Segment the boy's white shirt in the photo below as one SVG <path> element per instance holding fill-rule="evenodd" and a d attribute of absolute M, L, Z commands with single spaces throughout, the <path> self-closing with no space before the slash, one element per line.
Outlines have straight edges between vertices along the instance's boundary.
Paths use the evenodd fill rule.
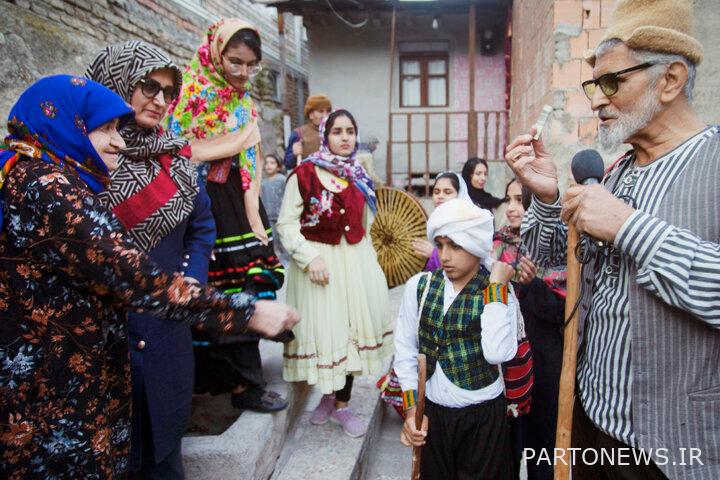
<path fill-rule="evenodd" d="M 412 277 L 406 284 L 398 317 L 395 328 L 395 347 L 394 368 L 402 390 L 417 389 L 417 356 L 419 349 L 418 331 L 419 319 L 417 292 L 419 280 L 425 273 L 421 273 Z M 481 324 L 481 342 L 485 359 L 491 364 L 496 365 L 511 360 L 517 352 L 517 300 L 510 284 L 508 290 L 508 305 L 499 302 L 495 302 L 485 305 L 480 318 Z M 460 408 L 494 399 L 503 393 L 504 386 L 501 374 L 492 384 L 478 390 L 465 390 L 455 385 L 446 377 L 438 361 L 434 373 L 426 383 L 426 397 L 434 403 L 453 408 Z M 452 283 L 443 272 L 445 279 L 443 313 L 446 313 L 460 291 L 455 291 Z"/>

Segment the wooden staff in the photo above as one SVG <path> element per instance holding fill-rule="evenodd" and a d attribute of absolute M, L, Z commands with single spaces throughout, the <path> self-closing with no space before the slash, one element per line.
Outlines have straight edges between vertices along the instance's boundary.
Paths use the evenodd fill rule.
<path fill-rule="evenodd" d="M 560 380 L 558 404 L 558 414 L 556 436 L 556 448 L 560 448 L 563 456 L 561 461 L 556 461 L 554 468 L 554 480 L 569 480 L 571 471 L 569 449 L 571 445 L 571 440 L 576 374 L 577 348 L 578 337 L 577 330 L 579 309 L 574 308 L 578 301 L 580 294 L 581 266 L 575 254 L 576 247 L 579 241 L 579 236 L 575 228 L 569 225 L 568 230 L 567 263 L 567 292 L 565 308 L 565 317 L 572 315 L 564 330 L 563 360 Z"/>
<path fill-rule="evenodd" d="M 415 426 L 417 430 L 421 430 L 423 422 L 425 403 L 426 366 L 426 358 L 425 354 L 418 354 L 417 358 L 418 364 L 418 390 L 415 413 Z M 413 446 L 412 465 L 412 480 L 419 480 L 420 476 L 421 446 Z"/>

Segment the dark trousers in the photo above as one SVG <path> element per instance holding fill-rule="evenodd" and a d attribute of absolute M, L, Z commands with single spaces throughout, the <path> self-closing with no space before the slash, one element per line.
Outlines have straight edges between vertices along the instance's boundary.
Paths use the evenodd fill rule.
<path fill-rule="evenodd" d="M 351 375 L 346 375 L 346 381 L 345 385 L 342 389 L 335 392 L 335 397 L 337 401 L 345 402 L 349 402 L 351 395 L 354 377 Z"/>
<path fill-rule="evenodd" d="M 512 464 L 508 436 L 505 399 L 502 395 L 494 399 L 480 404 L 462 408 L 451 408 L 440 406 L 426 399 L 425 414 L 429 420 L 426 444 L 422 448 L 422 453 L 420 470 L 422 480 L 503 480 L 512 478 Z"/>
<path fill-rule="evenodd" d="M 185 479 L 182 461 L 181 446 L 181 439 L 179 439 L 174 449 L 159 463 L 155 463 L 155 451 L 153 447 L 154 443 L 152 433 L 146 397 L 143 390 L 142 409 L 143 420 L 141 424 L 142 447 L 141 460 L 141 471 L 131 471 L 129 475 L 129 480 L 181 480 Z"/>
<path fill-rule="evenodd" d="M 251 388 L 259 387 L 264 388 L 265 384 L 259 347 L 259 340 L 253 340 L 224 344 L 215 344 L 207 346 L 198 346 L 194 347 L 195 361 L 195 380 L 194 393 L 199 394 L 205 393 L 218 394 L 230 392 L 239 385 Z"/>
<path fill-rule="evenodd" d="M 599 461 L 595 461 L 595 454 L 588 458 L 589 462 L 595 462 L 595 465 L 588 465 L 583 462 L 583 457 L 578 451 L 575 455 L 575 462 L 573 466 L 573 478 L 581 480 L 666 480 L 667 478 L 654 462 L 650 461 L 649 466 L 642 463 L 633 465 L 601 465 Z M 628 450 L 629 446 L 609 436 L 596 427 L 588 417 L 583 408 L 580 401 L 576 398 L 574 408 L 572 432 L 572 447 L 584 449 L 594 449 L 599 455 L 602 450 L 607 451 L 622 448 Z M 623 463 L 631 463 L 635 457 L 631 454 L 623 457 Z"/>

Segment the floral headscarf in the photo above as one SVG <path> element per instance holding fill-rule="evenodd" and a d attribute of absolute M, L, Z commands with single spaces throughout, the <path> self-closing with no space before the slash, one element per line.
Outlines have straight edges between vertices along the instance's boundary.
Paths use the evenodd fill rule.
<path fill-rule="evenodd" d="M 495 233 L 493 241 L 494 254 L 493 257 L 502 262 L 508 263 L 518 270 L 512 281 L 519 282 L 519 264 L 521 257 L 530 255 L 527 249 L 522 243 L 519 229 L 514 229 L 507 225 L 502 227 Z M 563 298 L 566 296 L 566 288 L 567 272 L 565 266 L 549 267 L 542 267 L 538 266 L 536 276 L 542 279 L 545 284 L 556 294 Z"/>
<path fill-rule="evenodd" d="M 166 131 L 159 125 L 151 129 L 143 128 L 132 119 L 123 123 L 120 133 L 127 144 L 121 155 L 118 168 L 111 174 L 112 180 L 108 189 L 99 196 L 102 203 L 114 213 L 128 230 L 131 237 L 140 248 L 148 252 L 192 213 L 199 189 L 197 183 L 197 172 L 189 158 L 190 154 L 186 139 L 172 132 Z M 117 93 L 129 102 L 139 81 L 153 72 L 163 69 L 170 69 L 175 77 L 175 84 L 179 87 L 182 80 L 182 73 L 166 52 L 153 45 L 140 41 L 129 41 L 106 47 L 96 56 L 87 69 L 87 76 L 103 84 Z"/>
<path fill-rule="evenodd" d="M 8 125 L 9 134 L 0 148 L 0 189 L 12 168 L 23 155 L 75 170 L 94 193 L 101 192 L 109 181 L 108 169 L 89 140 L 87 133 L 116 118 L 131 114 L 132 110 L 123 99 L 102 85 L 84 78 L 66 75 L 56 75 L 41 79 L 24 91 L 9 114 Z M 2 221 L 2 209 L 0 204 L 0 224 Z"/>
<path fill-rule="evenodd" d="M 247 82 L 244 92 L 237 92 L 225 79 L 222 64 L 222 52 L 233 35 L 241 30 L 248 29 L 260 34 L 252 24 L 240 19 L 223 19 L 211 26 L 207 32 L 203 43 L 198 49 L 183 75 L 183 87 L 179 99 L 171 108 L 167 124 L 170 131 L 192 139 L 204 139 L 248 129 L 253 130 L 243 148 L 237 155 L 244 191 L 248 189 L 251 181 L 255 178 L 256 162 L 260 155 L 260 138 L 257 123 L 258 115 L 250 93 L 251 83 Z M 221 184 L 226 181 L 232 159 L 212 162 L 208 179 Z"/>
<path fill-rule="evenodd" d="M 331 115 L 337 112 L 348 112 L 342 109 L 334 111 L 329 115 L 324 118 L 319 127 L 321 134 L 321 144 L 320 149 L 303 160 L 301 163 L 307 162 L 311 162 L 315 165 L 322 168 L 347 181 L 352 182 L 363 194 L 372 212 L 376 214 L 377 208 L 377 202 L 373 182 L 365 169 L 359 162 L 356 157 L 360 141 L 358 131 L 354 150 L 348 157 L 339 155 L 332 152 L 329 147 L 327 137 L 325 134 L 327 121 Z"/>

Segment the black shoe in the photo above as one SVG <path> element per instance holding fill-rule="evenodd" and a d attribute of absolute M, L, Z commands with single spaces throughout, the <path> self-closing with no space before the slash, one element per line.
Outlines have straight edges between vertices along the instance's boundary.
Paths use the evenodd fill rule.
<path fill-rule="evenodd" d="M 231 403 L 234 408 L 249 410 L 261 413 L 269 413 L 282 410 L 288 406 L 288 402 L 277 393 L 270 390 L 265 390 L 259 387 L 251 387 L 239 394 L 231 393 Z"/>

